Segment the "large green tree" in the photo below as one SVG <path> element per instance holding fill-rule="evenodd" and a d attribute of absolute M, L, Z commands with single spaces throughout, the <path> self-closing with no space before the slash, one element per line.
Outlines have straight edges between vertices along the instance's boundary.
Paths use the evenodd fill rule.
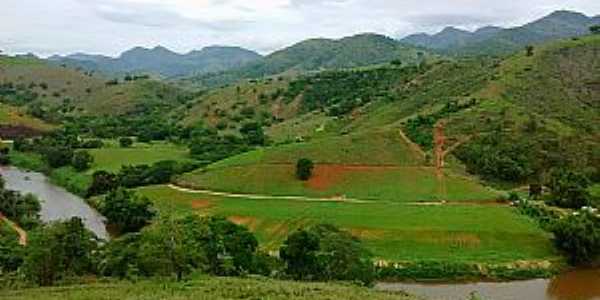
<path fill-rule="evenodd" d="M 149 199 L 145 197 L 137 195 L 135 192 L 122 188 L 118 188 L 118 189 L 110 191 L 108 195 L 102 200 L 99 206 L 99 210 L 108 220 L 108 222 L 114 225 L 122 232 L 133 232 L 138 231 L 152 220 L 155 216 L 155 212 Z"/>

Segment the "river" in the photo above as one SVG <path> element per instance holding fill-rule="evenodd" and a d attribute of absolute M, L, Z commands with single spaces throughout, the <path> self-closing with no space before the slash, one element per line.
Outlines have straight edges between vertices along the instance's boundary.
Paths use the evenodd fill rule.
<path fill-rule="evenodd" d="M 37 196 L 41 203 L 41 219 L 45 222 L 49 222 L 63 220 L 67 220 L 73 217 L 77 217 L 81 218 L 88 229 L 96 234 L 96 236 L 102 239 L 109 240 L 109 235 L 106 229 L 104 221 L 104 217 L 86 203 L 83 199 L 68 192 L 64 189 L 51 184 L 45 175 L 37 172 L 28 172 L 12 167 L 0 167 L 0 173 L 5 180 L 7 189 L 17 191 L 23 194 L 29 193 Z"/>
<path fill-rule="evenodd" d="M 600 300 L 600 269 L 579 269 L 559 275 L 551 279 L 542 279 L 506 282 L 493 282 L 438 284 L 406 283 L 381 283 L 377 285 L 377 290 L 392 291 L 404 291 L 415 295 L 424 297 L 429 300 L 462 300 L 469 299 L 469 295 L 475 291 L 481 299 L 494 300 Z"/>

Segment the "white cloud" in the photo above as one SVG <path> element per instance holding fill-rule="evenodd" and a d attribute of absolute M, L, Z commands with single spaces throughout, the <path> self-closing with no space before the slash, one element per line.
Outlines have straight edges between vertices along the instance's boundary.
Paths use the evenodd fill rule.
<path fill-rule="evenodd" d="M 242 46 L 265 53 L 307 38 L 316 37 L 336 38 L 363 32 L 376 32 L 393 36 L 401 36 L 418 31 L 435 31 L 449 25 L 472 29 L 479 26 L 490 25 L 512 26 L 524 23 L 559 9 L 577 10 L 590 15 L 600 14 L 600 0 L 545 0 L 514 1 L 468 0 L 398 0 L 394 1 L 386 0 L 51 0 L 3 0 L 3 8 L 0 12 L 0 49 L 10 53 L 31 52 L 43 55 L 81 51 L 114 55 L 134 46 L 152 47 L 159 44 L 183 52 L 214 44 Z"/>

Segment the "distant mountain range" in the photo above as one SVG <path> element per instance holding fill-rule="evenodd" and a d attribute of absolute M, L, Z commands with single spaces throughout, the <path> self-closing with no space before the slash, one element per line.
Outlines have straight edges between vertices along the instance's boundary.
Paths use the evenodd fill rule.
<path fill-rule="evenodd" d="M 151 49 L 137 47 L 122 53 L 117 59 L 101 55 L 92 55 L 80 53 L 64 56 L 53 56 L 47 59 L 53 63 L 64 64 L 73 67 L 79 67 L 87 70 L 110 74 L 137 73 L 152 73 L 166 77 L 183 76 L 223 71 L 241 67 L 246 64 L 253 62 L 262 58 L 258 53 L 238 47 L 207 47 L 201 50 L 195 50 L 185 54 L 179 54 L 164 47 L 159 46 Z"/>
<path fill-rule="evenodd" d="M 399 41 L 382 35 L 374 34 L 361 34 L 336 40 L 328 39 L 308 39 L 264 57 L 253 51 L 237 47 L 208 47 L 198 51 L 192 51 L 186 54 L 179 54 L 160 46 L 150 49 L 137 47 L 127 51 L 116 58 L 80 53 L 64 56 L 54 56 L 47 59 L 54 63 L 101 72 L 108 75 L 134 73 L 149 73 L 165 77 L 186 77 L 206 85 L 212 86 L 235 81 L 241 78 L 254 78 L 288 72 L 317 71 L 327 69 L 359 67 L 399 60 L 405 63 L 416 63 L 432 52 L 447 55 L 457 55 L 506 54 L 517 51 L 530 44 L 536 44 L 556 39 L 579 36 L 588 33 L 591 25 L 600 24 L 600 16 L 590 17 L 580 13 L 567 11 L 558 11 L 533 22 L 516 28 L 505 28 L 490 26 L 472 32 L 450 27 L 432 35 L 421 33 L 408 36 Z"/>
<path fill-rule="evenodd" d="M 401 42 L 411 45 L 437 50 L 443 53 L 460 55 L 469 54 L 503 54 L 513 52 L 520 49 L 529 44 L 537 44 L 556 39 L 574 37 L 589 33 L 589 26 L 600 24 L 600 16 L 590 17 L 577 12 L 565 11 L 557 11 L 547 16 L 522 26 L 513 28 L 487 27 L 471 32 L 451 27 L 446 28 L 437 34 L 431 35 L 422 33 L 411 35 L 401 39 Z"/>

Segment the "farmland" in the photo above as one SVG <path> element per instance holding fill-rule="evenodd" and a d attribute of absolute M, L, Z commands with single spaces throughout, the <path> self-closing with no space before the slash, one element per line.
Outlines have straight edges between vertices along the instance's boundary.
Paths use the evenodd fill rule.
<path fill-rule="evenodd" d="M 212 196 L 200 193 L 189 193 L 177 191 L 165 186 L 140 188 L 141 193 L 152 199 L 159 210 L 164 213 L 184 214 L 192 210 L 202 214 L 214 214 L 226 216 L 239 223 L 247 226 L 256 233 L 263 246 L 268 250 L 276 250 L 289 232 L 305 226 L 322 222 L 335 224 L 347 229 L 362 238 L 379 259 L 391 261 L 416 261 L 423 260 L 484 263 L 508 263 L 517 260 L 551 260 L 556 258 L 548 237 L 534 222 L 516 213 L 513 208 L 495 205 L 445 205 L 441 206 L 409 205 L 401 203 L 370 203 L 318 202 L 278 199 L 250 199 Z"/>

